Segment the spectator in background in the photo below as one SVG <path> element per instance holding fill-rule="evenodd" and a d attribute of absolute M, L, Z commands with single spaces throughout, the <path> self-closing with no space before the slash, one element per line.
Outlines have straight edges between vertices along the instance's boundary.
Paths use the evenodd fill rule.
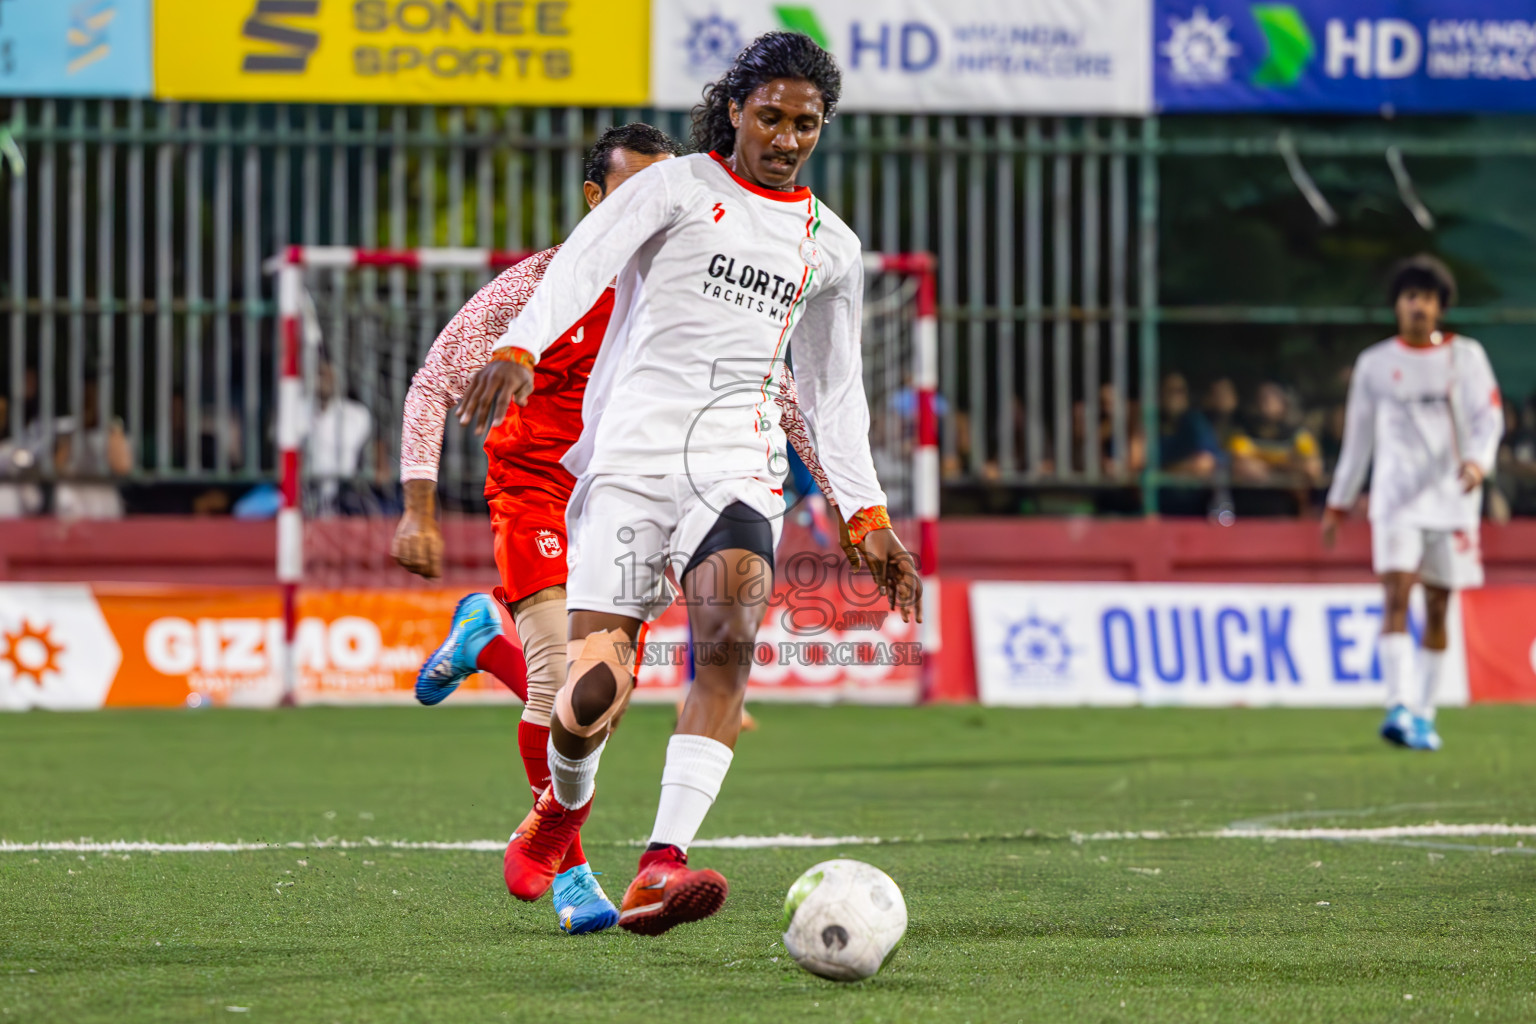
<path fill-rule="evenodd" d="M 122 421 L 115 417 L 106 423 L 101 422 L 99 382 L 93 373 L 85 377 L 81 407 L 74 416 L 59 419 L 55 426 L 55 468 L 59 481 L 54 490 L 54 510 L 61 519 L 118 519 L 124 515 L 124 498 L 112 478 L 127 476 L 133 469 L 133 455 Z"/>
<path fill-rule="evenodd" d="M 361 492 L 351 486 L 362 471 L 363 454 L 374 434 L 373 415 L 363 403 L 339 393 L 334 367 L 327 361 L 322 361 L 317 372 L 315 401 L 309 412 L 309 431 L 303 474 L 314 484 L 321 511 L 327 513 L 364 511 L 366 507 L 357 507 Z"/>
<path fill-rule="evenodd" d="M 1506 426 L 1497 457 L 1497 472 L 1493 481 L 1494 486 L 1489 497 L 1491 518 L 1503 522 L 1510 514 L 1527 515 L 1536 514 L 1536 395 L 1517 405 L 1511 401 L 1504 405 Z"/>
<path fill-rule="evenodd" d="M 1188 382 L 1182 374 L 1175 372 L 1163 377 L 1160 396 L 1160 425 L 1159 464 L 1163 473 L 1200 479 L 1211 479 L 1218 468 L 1220 447 L 1209 420 L 1198 410 L 1191 407 Z"/>
<path fill-rule="evenodd" d="M 1233 482 L 1242 483 L 1264 478 L 1265 470 L 1263 463 L 1255 456 L 1246 440 L 1245 430 L 1239 416 L 1239 397 L 1236 385 L 1230 378 L 1223 377 L 1213 381 L 1207 390 L 1204 409 L 1211 422 Z"/>
<path fill-rule="evenodd" d="M 38 383 L 36 371 L 30 368 L 25 371 L 22 390 L 17 405 L 21 407 L 23 428 L 21 434 L 13 437 L 11 433 L 11 394 L 8 380 L 0 390 L 0 519 L 21 517 L 40 514 L 44 505 L 43 491 L 35 481 L 38 468 L 37 455 L 27 443 L 30 425 L 35 422 L 38 414 Z"/>
<path fill-rule="evenodd" d="M 1287 393 L 1278 383 L 1266 382 L 1258 389 L 1253 415 L 1245 432 L 1231 437 L 1228 449 L 1233 455 L 1234 479 L 1240 482 L 1280 484 L 1308 487 L 1318 486 L 1322 479 L 1322 461 L 1318 444 L 1311 433 L 1298 425 Z"/>

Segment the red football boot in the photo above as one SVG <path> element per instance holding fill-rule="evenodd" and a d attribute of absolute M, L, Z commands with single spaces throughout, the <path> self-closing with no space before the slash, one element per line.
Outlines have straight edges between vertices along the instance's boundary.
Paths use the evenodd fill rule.
<path fill-rule="evenodd" d="M 549 890 L 567 851 L 590 814 L 591 801 L 579 809 L 566 809 L 554 798 L 552 788 L 546 787 L 537 799 L 533 808 L 512 836 L 504 857 L 504 876 L 510 893 L 523 901 L 537 901 Z"/>
<path fill-rule="evenodd" d="M 660 850 L 647 852 L 641 856 L 639 872 L 626 891 L 620 910 L 619 925 L 626 930 L 643 935 L 660 935 L 677 925 L 706 918 L 721 909 L 728 893 L 727 881 L 715 870 L 694 870 L 687 868 L 687 856 L 675 846 L 668 846 Z"/>

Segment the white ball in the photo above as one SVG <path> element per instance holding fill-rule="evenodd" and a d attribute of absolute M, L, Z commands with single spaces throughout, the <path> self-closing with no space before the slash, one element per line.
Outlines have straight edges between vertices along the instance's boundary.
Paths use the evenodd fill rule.
<path fill-rule="evenodd" d="M 857 860 L 839 859 L 818 863 L 803 874 L 792 886 L 785 901 L 783 942 L 790 955 L 804 970 L 835 981 L 857 981 L 877 974 L 899 946 L 907 927 L 907 912 L 902 893 L 894 881 L 881 870 Z"/>

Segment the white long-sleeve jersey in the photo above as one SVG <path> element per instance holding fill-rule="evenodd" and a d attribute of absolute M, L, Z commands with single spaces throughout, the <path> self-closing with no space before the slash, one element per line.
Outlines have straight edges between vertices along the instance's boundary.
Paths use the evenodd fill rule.
<path fill-rule="evenodd" d="M 1477 341 L 1447 333 L 1433 347 L 1415 348 L 1394 337 L 1371 346 L 1358 357 L 1350 383 L 1343 445 L 1327 500 L 1329 507 L 1348 508 L 1358 496 L 1368 470 L 1373 470 L 1369 516 L 1372 522 L 1439 530 L 1475 529 L 1481 510 L 1481 488 L 1465 494 L 1458 481 L 1461 463 L 1470 460 L 1491 476 L 1504 426 L 1499 389 L 1486 353 Z"/>
<path fill-rule="evenodd" d="M 519 347 L 537 358 L 568 323 L 573 322 L 617 275 L 615 309 L 588 384 L 583 408 L 584 430 L 563 463 L 578 478 L 605 473 L 783 478 L 785 438 L 779 425 L 777 370 L 793 337 L 799 397 L 836 502 L 846 517 L 885 503 L 870 453 L 860 345 L 864 280 L 861 247 L 856 235 L 806 188 L 786 193 L 760 188 L 736 176 L 715 155 L 696 155 L 657 163 L 632 177 L 578 224 L 545 272 L 544 283 L 494 347 Z"/>

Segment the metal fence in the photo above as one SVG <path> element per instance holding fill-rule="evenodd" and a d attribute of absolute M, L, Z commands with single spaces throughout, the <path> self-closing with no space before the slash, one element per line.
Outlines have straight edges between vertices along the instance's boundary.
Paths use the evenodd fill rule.
<path fill-rule="evenodd" d="M 121 477 L 138 482 L 270 481 L 274 473 L 275 305 L 263 261 L 288 243 L 407 247 L 479 245 L 526 252 L 559 241 L 586 209 L 580 191 L 584 150 L 604 126 L 647 119 L 681 138 L 687 134 L 686 114 L 633 110 L 174 104 L 127 101 L 11 100 L 0 145 L 9 191 L 0 275 L 6 355 L 2 360 L 6 460 L 0 476 L 103 475 L 99 453 L 112 439 L 132 457 Z M 939 269 L 943 453 L 947 478 L 1014 481 L 1126 479 L 1129 398 L 1153 366 L 1156 221 L 1155 121 L 856 115 L 834 118 L 809 169 L 807 183 L 850 223 L 871 250 L 936 252 Z M 392 269 L 381 280 L 398 295 L 435 296 L 418 317 L 411 362 L 419 362 L 436 329 L 479 282 L 460 274 L 444 275 L 441 287 L 424 288 Z M 443 469 L 449 490 L 474 491 L 473 464 L 457 458 Z M 73 434 L 69 464 L 57 466 L 58 441 Z"/>

